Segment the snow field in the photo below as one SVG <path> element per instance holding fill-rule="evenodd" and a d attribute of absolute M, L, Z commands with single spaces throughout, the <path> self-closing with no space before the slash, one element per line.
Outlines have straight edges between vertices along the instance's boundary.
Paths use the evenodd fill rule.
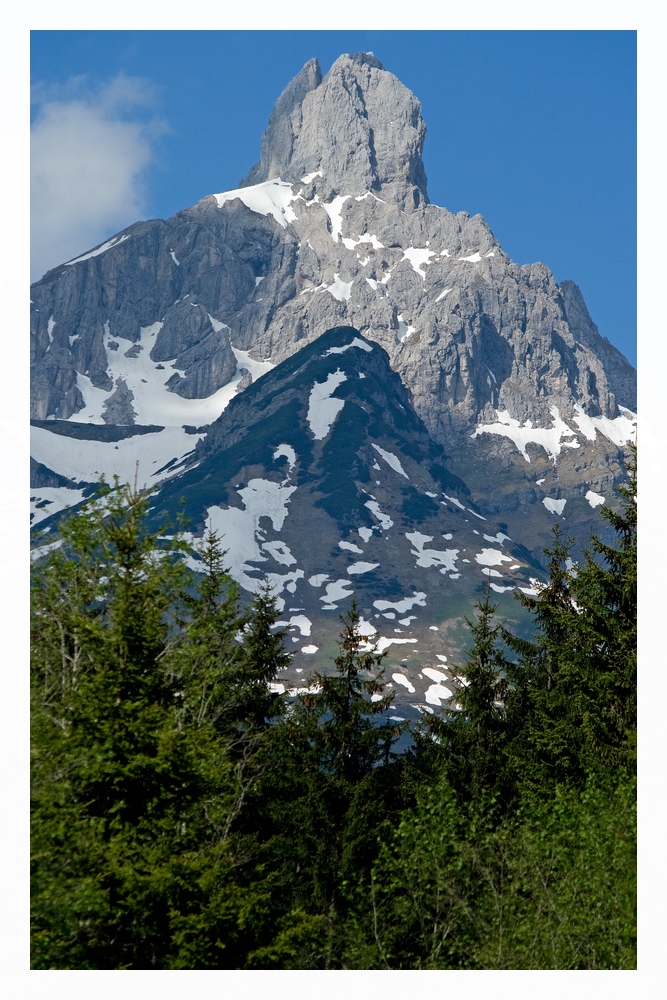
<path fill-rule="evenodd" d="M 296 454 L 294 448 L 287 444 L 280 444 L 273 452 L 273 456 L 274 461 L 281 457 L 286 457 L 288 461 L 288 467 L 290 472 L 291 472 L 296 462 Z"/>
<path fill-rule="evenodd" d="M 326 289 L 333 297 L 339 301 L 349 301 L 351 294 L 351 290 L 354 279 L 349 282 L 344 282 L 340 277 L 338 273 L 334 273 L 334 280 L 332 284 L 326 287 Z"/>
<path fill-rule="evenodd" d="M 553 423 L 551 428 L 534 428 L 530 419 L 522 426 L 517 419 L 512 418 L 507 410 L 495 410 L 499 423 L 479 425 L 470 437 L 475 438 L 484 433 L 494 434 L 508 437 L 516 446 L 526 461 L 530 464 L 530 458 L 525 447 L 531 442 L 542 446 L 554 464 L 563 447 L 577 448 L 580 446 L 574 432 L 560 417 L 559 409 L 550 403 L 549 407 Z M 573 440 L 563 440 L 566 438 L 573 438 Z"/>
<path fill-rule="evenodd" d="M 404 250 L 404 254 L 402 260 L 408 260 L 415 272 L 425 281 L 425 268 L 430 262 L 430 258 L 435 256 L 435 253 L 427 248 L 420 248 L 410 247 Z"/>
<path fill-rule="evenodd" d="M 553 405 L 549 406 L 553 423 L 551 428 L 537 428 L 532 426 L 532 421 L 528 421 L 522 426 L 519 422 L 510 416 L 507 410 L 502 411 L 496 410 L 499 423 L 479 425 L 471 436 L 473 439 L 483 433 L 490 433 L 505 436 L 512 440 L 527 462 L 531 462 L 526 450 L 527 443 L 535 443 L 544 448 L 554 464 L 563 447 L 578 448 L 580 445 L 575 433 L 560 417 L 559 409 Z M 621 415 L 613 419 L 603 417 L 588 417 L 580 405 L 575 405 L 575 413 L 574 420 L 581 434 L 589 440 L 594 441 L 598 432 L 619 447 L 636 439 L 637 415 L 631 411 L 620 406 Z M 538 480 L 537 485 L 541 484 L 545 480 Z"/>
<path fill-rule="evenodd" d="M 612 419 L 605 417 L 588 417 L 581 406 L 575 404 L 575 413 L 574 420 L 577 424 L 581 433 L 589 440 L 594 440 L 598 431 L 613 443 L 620 447 L 629 442 L 636 440 L 637 414 L 627 408 L 619 406 L 621 413 L 618 417 Z"/>
<path fill-rule="evenodd" d="M 163 324 L 158 322 L 142 328 L 140 338 L 136 345 L 115 337 L 107 321 L 105 325 L 104 344 L 107 360 L 107 369 L 115 387 L 118 379 L 122 378 L 134 397 L 131 402 L 137 423 L 142 425 L 181 426 L 185 424 L 199 426 L 213 422 L 223 411 L 236 393 L 243 369 L 250 371 L 254 381 L 274 367 L 271 362 L 253 360 L 248 353 L 231 347 L 237 361 L 237 372 L 230 381 L 208 397 L 187 399 L 167 389 L 166 384 L 176 370 L 171 361 L 155 362 L 149 357 L 157 335 Z M 77 384 L 84 400 L 84 409 L 73 415 L 72 422 L 104 423 L 102 417 L 105 405 L 114 390 L 108 391 L 94 387 L 87 376 L 77 373 Z M 136 357 L 125 358 L 124 344 L 139 347 Z M 208 315 L 214 330 L 219 332 L 226 325 Z M 109 345 L 114 342 L 121 344 L 117 350 L 112 350 Z"/>
<path fill-rule="evenodd" d="M 283 181 L 278 177 L 263 183 L 214 195 L 220 209 L 226 202 L 239 199 L 253 212 L 266 216 L 271 215 L 282 228 L 287 228 L 288 223 L 295 221 L 296 215 L 290 204 L 300 197 L 293 194 L 292 185 Z"/>
<path fill-rule="evenodd" d="M 302 637 L 308 637 L 311 635 L 312 623 L 305 615 L 292 615 L 289 620 L 276 622 L 276 627 L 298 628 Z"/>
<path fill-rule="evenodd" d="M 480 552 L 475 555 L 475 561 L 479 564 L 486 567 L 501 565 L 504 561 L 512 563 L 512 558 L 506 555 L 499 550 L 489 548 L 485 548 Z"/>
<path fill-rule="evenodd" d="M 280 542 L 272 543 L 262 542 L 261 548 L 258 538 L 261 517 L 269 517 L 275 531 L 281 530 L 288 513 L 287 505 L 296 488 L 257 478 L 250 480 L 247 486 L 237 491 L 244 505 L 243 509 L 214 506 L 208 508 L 207 517 L 210 526 L 222 536 L 226 554 L 225 558 L 232 578 L 250 592 L 254 592 L 259 581 L 248 574 L 257 570 L 248 563 L 267 562 L 267 557 L 261 549 L 266 549 L 273 557 L 280 553 L 283 563 L 287 559 L 295 562 L 287 546 Z M 296 570 L 284 576 L 277 574 L 267 574 L 271 583 L 279 593 L 285 588 L 292 593 L 295 588 L 296 581 L 304 576 L 303 570 Z"/>
<path fill-rule="evenodd" d="M 162 466 L 174 459 L 180 460 L 191 453 L 203 434 L 187 434 L 182 427 L 165 427 L 162 431 L 145 434 L 133 435 L 115 442 L 106 442 L 73 438 L 52 432 L 45 428 L 32 426 L 31 431 L 31 455 L 38 462 L 60 475 L 66 476 L 73 481 L 95 482 L 103 475 L 110 483 L 117 474 L 122 482 L 133 482 L 138 462 L 139 485 L 143 485 L 155 480 L 168 478 L 179 470 L 173 469 L 157 475 Z"/>
<path fill-rule="evenodd" d="M 359 561 L 347 566 L 347 573 L 350 575 L 357 575 L 369 572 L 377 568 L 381 564 Z"/>
<path fill-rule="evenodd" d="M 359 338 L 355 337 L 349 344 L 339 347 L 331 347 L 321 356 L 324 357 L 334 354 L 340 354 L 345 352 L 351 348 L 356 347 L 370 353 L 372 350 L 372 346 L 363 341 Z"/>
<path fill-rule="evenodd" d="M 365 506 L 367 507 L 380 523 L 382 529 L 387 530 L 393 526 L 394 521 L 380 510 L 379 505 L 375 500 L 365 502 Z M 362 529 L 358 529 L 361 535 Z"/>

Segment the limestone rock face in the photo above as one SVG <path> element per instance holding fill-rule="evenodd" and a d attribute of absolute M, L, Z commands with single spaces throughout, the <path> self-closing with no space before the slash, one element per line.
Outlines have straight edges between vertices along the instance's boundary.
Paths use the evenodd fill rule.
<path fill-rule="evenodd" d="M 370 191 L 408 211 L 427 201 L 426 178 L 421 158 L 426 128 L 421 116 L 421 107 L 414 95 L 370 53 L 340 56 L 323 79 L 316 59 L 308 63 L 279 98 L 263 138 L 260 162 L 250 171 L 243 184 L 255 184 L 278 177 L 291 182 L 298 182 L 305 176 L 313 176 L 314 188 L 324 202 L 346 192 L 360 193 Z"/>
<path fill-rule="evenodd" d="M 599 333 L 574 282 L 557 283 L 545 264 L 516 265 L 481 216 L 455 214 L 429 203 L 421 154 L 426 132 L 417 98 L 371 54 L 342 55 L 323 78 L 317 60 L 310 60 L 279 97 L 262 140 L 260 158 L 237 190 L 212 195 L 169 219 L 136 223 L 96 248 L 48 272 L 32 289 L 32 418 L 148 424 L 180 428 L 209 426 L 232 398 L 263 374 L 334 327 L 351 326 L 384 349 L 432 439 L 447 451 L 450 471 L 513 530 L 529 532 L 528 547 L 539 553 L 555 515 L 547 504 L 563 499 L 571 533 L 587 531 L 594 507 L 586 491 L 610 498 L 634 424 L 636 374 L 624 357 Z"/>

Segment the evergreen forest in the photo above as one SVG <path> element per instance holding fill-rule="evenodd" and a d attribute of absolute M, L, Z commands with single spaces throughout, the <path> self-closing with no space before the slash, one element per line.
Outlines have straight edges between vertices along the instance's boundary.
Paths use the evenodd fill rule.
<path fill-rule="evenodd" d="M 151 495 L 129 486 L 101 484 L 97 498 L 59 524 L 59 542 L 33 564 L 31 616 L 31 964 L 33 969 L 424 969 L 632 969 L 636 967 L 636 457 L 634 451 L 616 505 L 599 508 L 615 539 L 610 544 L 593 535 L 584 561 L 571 563 L 572 544 L 557 523 L 547 551 L 548 578 L 536 597 L 519 595 L 532 619 L 532 639 L 518 638 L 498 617 L 488 589 L 468 621 L 469 647 L 450 706 L 412 723 L 388 721 L 382 657 L 359 632 L 355 601 L 341 620 L 338 654 L 328 673 L 312 675 L 306 693 L 291 698 L 271 690 L 289 658 L 273 592 L 263 584 L 249 606 L 227 572 L 220 538 L 208 531 L 199 549 L 203 574 L 190 571 L 183 532 L 150 527 Z"/>

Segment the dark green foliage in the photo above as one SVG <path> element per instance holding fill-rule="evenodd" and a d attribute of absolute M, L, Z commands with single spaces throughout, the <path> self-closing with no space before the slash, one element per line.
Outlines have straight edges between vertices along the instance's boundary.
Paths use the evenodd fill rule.
<path fill-rule="evenodd" d="M 257 607 L 239 618 L 236 588 L 222 570 L 219 543 L 210 535 L 204 547 L 205 577 L 194 597 L 191 578 L 180 557 L 185 545 L 177 538 L 165 544 L 146 528 L 148 497 L 119 486 L 103 489 L 103 499 L 62 523 L 62 543 L 35 571 L 33 601 L 32 856 L 33 968 L 201 968 L 243 964 L 242 955 L 255 944 L 255 925 L 267 904 L 247 879 L 257 860 L 234 849 L 232 831 L 243 802 L 256 779 L 252 742 L 239 738 L 276 708 L 266 690 L 258 697 L 257 687 L 276 667 L 276 657 L 253 661 L 254 647 L 243 648 L 234 637 L 249 618 L 249 635 L 262 636 L 271 599 L 260 598 L 262 621 Z M 243 665 L 251 664 L 255 675 L 241 677 Z"/>
<path fill-rule="evenodd" d="M 594 538 L 582 566 L 570 565 L 571 544 L 557 525 L 548 551 L 549 579 L 537 596 L 520 595 L 532 625 L 531 638 L 519 637 L 497 620 L 488 586 L 468 624 L 470 647 L 451 707 L 427 718 L 408 752 L 394 750 L 404 726 L 389 720 L 381 656 L 360 632 L 356 600 L 344 617 L 333 672 L 314 674 L 302 696 L 288 700 L 276 683 L 289 660 L 270 587 L 261 585 L 250 607 L 242 607 L 238 587 L 225 570 L 221 540 L 211 531 L 203 537 L 197 578 L 186 567 L 184 541 L 149 528 L 148 497 L 126 487 L 102 488 L 102 499 L 61 520 L 61 544 L 35 565 L 32 613 L 32 967 L 38 969 L 632 969 L 636 962 L 636 776 L 636 474 L 633 460 L 618 510 L 601 509 L 618 538 L 613 545 Z"/>
<path fill-rule="evenodd" d="M 327 512 L 342 529 L 351 523 L 361 522 L 369 526 L 374 523 L 370 514 L 365 507 L 355 480 L 368 481 L 366 465 L 358 455 L 366 439 L 368 415 L 358 407 L 345 406 L 336 419 L 335 431 L 324 444 L 320 466 L 325 470 L 320 488 L 323 494 L 316 504 Z"/>

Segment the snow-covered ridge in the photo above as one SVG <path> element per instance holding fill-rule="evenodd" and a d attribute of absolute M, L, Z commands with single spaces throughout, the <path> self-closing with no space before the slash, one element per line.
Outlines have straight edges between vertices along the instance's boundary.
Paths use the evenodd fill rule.
<path fill-rule="evenodd" d="M 112 238 L 97 248 L 73 259 L 66 262 L 65 266 L 70 266 L 75 264 L 97 256 L 118 245 L 129 238 L 129 234 L 125 234 L 119 237 L 117 236 Z"/>

